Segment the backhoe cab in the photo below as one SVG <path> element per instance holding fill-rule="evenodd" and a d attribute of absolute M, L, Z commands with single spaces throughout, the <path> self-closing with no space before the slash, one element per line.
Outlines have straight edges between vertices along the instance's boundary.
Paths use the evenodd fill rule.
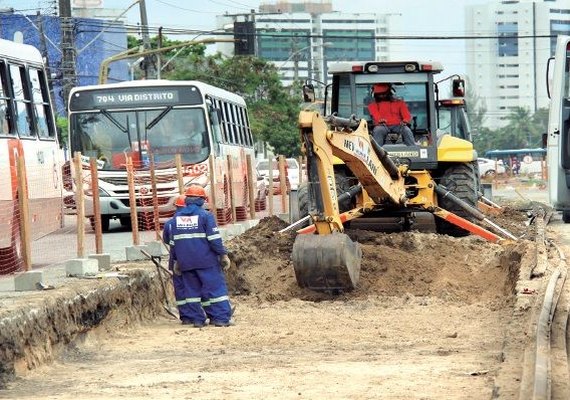
<path fill-rule="evenodd" d="M 500 240 L 498 236 L 467 221 L 465 217 L 483 219 L 475 208 L 478 200 L 479 178 L 476 169 L 477 156 L 472 144 L 462 98 L 440 101 L 434 75 L 442 71 L 440 63 L 402 62 L 341 62 L 330 65 L 329 72 L 332 76 L 330 105 L 325 98 L 324 110 L 330 110 L 330 116 L 322 117 L 317 111 L 302 111 L 299 118 L 303 154 L 307 157 L 308 183 L 299 188 L 299 217 L 310 215 L 313 225 L 299 232 L 310 233 L 298 235 L 293 248 L 293 261 L 298 285 L 316 290 L 349 290 L 356 286 L 359 276 L 361 252 L 357 243 L 353 243 L 344 233 L 344 222 L 365 216 L 369 218 L 379 218 L 396 215 L 411 219 L 418 210 L 434 213 L 437 232 L 460 236 L 473 232 L 494 241 Z M 372 86 L 377 83 L 390 83 L 395 95 L 406 102 L 413 118 L 411 126 L 415 142 L 414 146 L 405 146 L 398 137 L 380 147 L 371 135 L 372 125 L 367 106 L 372 100 Z M 453 80 L 454 95 L 464 94 L 464 81 Z M 303 89 L 305 99 L 313 99 L 309 86 Z"/>

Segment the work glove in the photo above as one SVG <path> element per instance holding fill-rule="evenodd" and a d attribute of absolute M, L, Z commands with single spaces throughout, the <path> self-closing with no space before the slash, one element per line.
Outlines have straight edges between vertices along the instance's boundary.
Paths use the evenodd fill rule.
<path fill-rule="evenodd" d="M 224 272 L 227 271 L 230 267 L 230 260 L 227 254 L 223 254 L 225 255 L 220 256 L 220 264 Z"/>
<path fill-rule="evenodd" d="M 183 275 L 182 274 L 181 269 L 180 271 L 180 266 L 178 262 L 179 261 L 175 261 L 173 267 L 173 271 L 174 275 L 179 276 Z"/>

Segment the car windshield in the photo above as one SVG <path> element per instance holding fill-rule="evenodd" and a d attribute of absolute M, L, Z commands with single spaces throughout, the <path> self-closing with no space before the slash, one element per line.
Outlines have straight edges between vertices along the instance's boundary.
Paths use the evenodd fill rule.
<path fill-rule="evenodd" d="M 71 147 L 73 152 L 80 151 L 84 156 L 97 158 L 100 162 L 100 168 L 107 170 L 125 169 L 127 155 L 131 156 L 135 167 L 142 168 L 148 167 L 151 153 L 156 163 L 162 166 L 175 165 L 175 154 L 181 154 L 183 163 L 198 163 L 206 160 L 210 153 L 210 144 L 207 132 L 204 111 L 199 108 L 174 109 L 170 107 L 160 109 L 133 111 L 114 111 L 100 110 L 96 112 L 71 114 Z"/>
<path fill-rule="evenodd" d="M 296 169 L 298 168 L 298 164 L 297 164 L 296 160 L 292 159 L 287 159 L 287 164 L 288 168 L 292 169 Z"/>

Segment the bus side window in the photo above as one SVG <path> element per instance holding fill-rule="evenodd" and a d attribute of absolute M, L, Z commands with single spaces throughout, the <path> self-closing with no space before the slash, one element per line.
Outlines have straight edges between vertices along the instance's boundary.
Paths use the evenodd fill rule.
<path fill-rule="evenodd" d="M 211 127 L 213 134 L 214 140 L 216 144 L 223 142 L 222 131 L 220 123 L 220 117 L 221 113 L 219 109 L 211 107 L 209 107 L 209 116 L 211 123 Z"/>
<path fill-rule="evenodd" d="M 11 127 L 9 94 L 7 89 L 8 87 L 8 81 L 4 62 L 0 62 L 0 81 L 1 79 L 0 88 L 0 135 L 6 135 L 12 133 L 14 133 Z"/>
<path fill-rule="evenodd" d="M 26 136 L 28 137 L 32 135 L 32 118 L 31 105 L 25 85 L 25 80 L 23 79 L 25 72 L 25 68 L 22 66 L 14 65 L 10 65 L 10 75 L 15 103 L 15 110 L 17 130 L 20 136 Z"/>
<path fill-rule="evenodd" d="M 35 116 L 37 120 L 36 131 L 39 137 L 44 138 L 50 138 L 55 136 L 51 128 L 52 124 L 48 119 L 50 115 L 50 110 L 49 95 L 46 81 L 41 70 L 29 67 L 30 80 L 30 84 L 32 92 L 31 96 L 35 113 Z"/>

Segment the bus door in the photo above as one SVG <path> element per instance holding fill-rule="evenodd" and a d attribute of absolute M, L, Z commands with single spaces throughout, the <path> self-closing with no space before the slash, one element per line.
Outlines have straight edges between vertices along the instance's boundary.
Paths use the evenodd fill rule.
<path fill-rule="evenodd" d="M 555 58 L 549 60 L 547 71 L 550 72 L 553 60 L 552 79 L 547 79 L 547 88 L 551 100 L 550 104 L 547 137 L 547 159 L 549 167 L 548 172 L 549 200 L 554 208 L 563 211 L 563 222 L 570 222 L 570 36 L 558 36 Z"/>

